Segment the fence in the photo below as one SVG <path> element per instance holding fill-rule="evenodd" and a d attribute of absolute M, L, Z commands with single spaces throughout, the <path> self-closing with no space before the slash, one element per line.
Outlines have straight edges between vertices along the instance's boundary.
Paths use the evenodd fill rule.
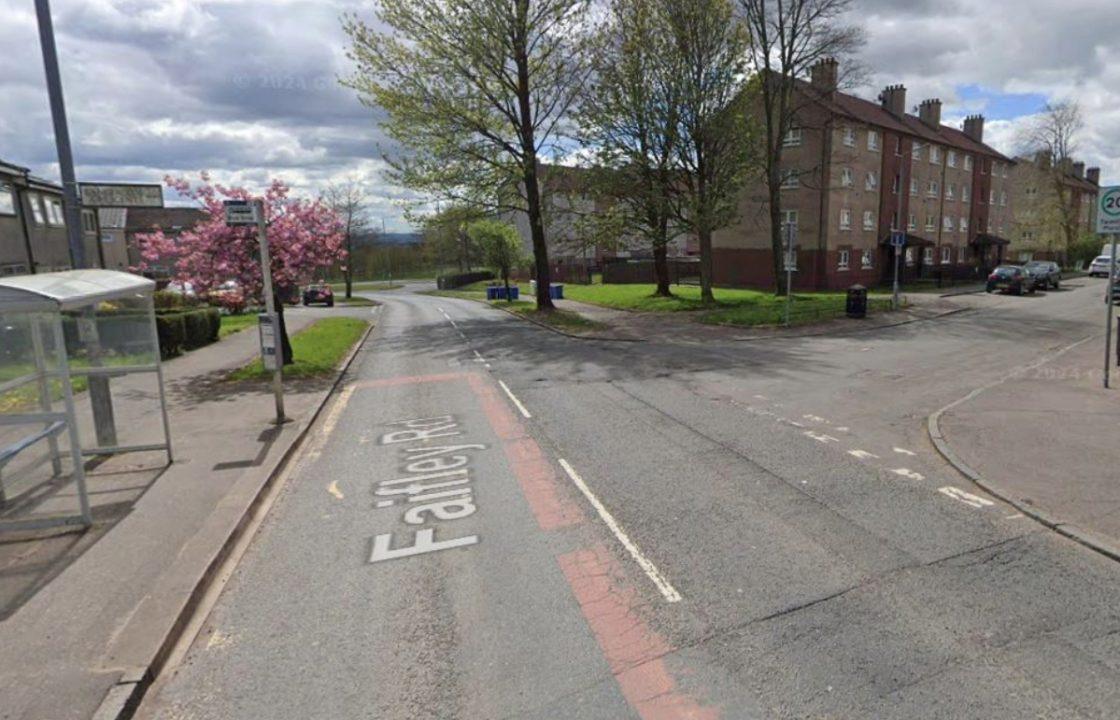
<path fill-rule="evenodd" d="M 650 259 L 615 258 L 603 261 L 603 284 L 651 284 L 656 282 L 654 261 Z M 699 258 L 668 258 L 669 282 L 676 284 L 699 282 L 700 272 Z"/>

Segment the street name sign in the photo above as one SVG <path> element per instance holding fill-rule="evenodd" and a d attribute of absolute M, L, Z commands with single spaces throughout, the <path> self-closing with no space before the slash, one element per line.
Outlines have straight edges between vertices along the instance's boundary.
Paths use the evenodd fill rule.
<path fill-rule="evenodd" d="M 86 207 L 111 208 L 164 208 L 162 188 L 159 184 L 95 183 L 79 183 L 79 188 L 81 204 Z"/>
<path fill-rule="evenodd" d="M 906 245 L 906 237 L 904 233 L 900 232 L 892 232 L 890 236 L 890 243 L 892 247 L 901 248 Z"/>
<path fill-rule="evenodd" d="M 1097 221 L 1097 232 L 1104 234 L 1120 234 L 1120 186 L 1101 187 L 1098 196 Z"/>
<path fill-rule="evenodd" d="M 259 218 L 258 205 L 247 200 L 227 200 L 223 202 L 225 217 L 225 222 L 227 226 L 246 226 L 257 225 Z"/>

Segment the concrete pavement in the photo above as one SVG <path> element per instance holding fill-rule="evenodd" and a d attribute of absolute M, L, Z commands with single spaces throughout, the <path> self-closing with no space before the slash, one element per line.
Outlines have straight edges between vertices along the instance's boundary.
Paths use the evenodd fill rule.
<path fill-rule="evenodd" d="M 624 718 L 977 717 L 1113 718 L 1120 707 L 1120 621 L 1114 612 L 1120 566 L 1044 528 L 960 477 L 934 450 L 925 435 L 925 416 L 948 402 L 1092 331 L 1097 307 L 1091 286 L 1071 282 L 1068 290 L 1034 298 L 969 296 L 972 312 L 860 334 L 781 338 L 754 343 L 602 343 L 564 338 L 470 301 L 384 292 L 384 321 L 268 519 L 186 656 L 149 695 L 138 717 Z M 424 506 L 449 497 L 461 504 L 419 511 Z M 415 474 L 453 473 L 416 482 Z M 1022 343 L 1025 328 L 1041 343 Z"/>
<path fill-rule="evenodd" d="M 222 378 L 258 353 L 256 333 L 247 330 L 164 364 L 176 461 L 168 468 L 160 453 L 123 455 L 100 465 L 87 476 L 94 505 L 95 524 L 88 532 L 0 544 L 0 586 L 5 604 L 0 631 L 0 718 L 91 718 L 102 705 L 109 718 L 159 664 L 174 631 L 200 582 L 262 488 L 309 425 L 333 380 L 288 384 L 286 402 L 294 421 L 278 429 L 270 424 L 273 408 L 269 388 L 259 383 L 231 384 Z M 160 433 L 159 408 L 151 393 L 120 384 L 118 391 L 117 421 L 128 442 Z M 326 311 L 290 310 L 289 327 L 295 332 Z M 330 311 L 368 314 L 369 307 Z"/>

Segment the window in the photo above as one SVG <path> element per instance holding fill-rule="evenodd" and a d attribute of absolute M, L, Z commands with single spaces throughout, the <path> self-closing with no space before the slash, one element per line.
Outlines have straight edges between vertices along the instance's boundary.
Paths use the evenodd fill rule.
<path fill-rule="evenodd" d="M 1002 167 L 1002 171 L 1001 175 L 1004 179 L 1008 177 L 1008 164 L 1004 164 L 1000 167 Z"/>
<path fill-rule="evenodd" d="M 987 231 L 988 233 L 992 233 L 994 229 L 994 225 L 993 221 L 991 217 L 989 217 L 987 221 Z"/>
<path fill-rule="evenodd" d="M 999 174 L 999 163 L 995 161 L 991 161 L 990 166 L 991 171 L 991 175 L 994 177 Z"/>
<path fill-rule="evenodd" d="M 9 215 L 16 215 L 13 191 L 11 186 L 4 183 L 0 183 L 0 214 Z"/>
<path fill-rule="evenodd" d="M 951 264 L 951 256 L 952 248 L 949 246 L 943 246 L 941 249 L 941 264 Z"/>
<path fill-rule="evenodd" d="M 946 162 L 949 167 L 953 168 L 957 167 L 957 155 L 955 151 L 949 149 L 946 156 Z"/>
<path fill-rule="evenodd" d="M 783 228 L 787 226 L 792 226 L 796 229 L 798 222 L 798 211 L 794 210 L 783 210 L 781 224 Z"/>
<path fill-rule="evenodd" d="M 917 195 L 919 191 L 918 190 L 918 182 L 915 178 L 911 178 L 910 183 L 910 195 Z"/>
<path fill-rule="evenodd" d="M 896 138 L 896 147 L 895 152 L 896 156 L 902 156 L 902 151 L 903 143 L 901 135 Z"/>
<path fill-rule="evenodd" d="M 841 175 L 841 183 L 842 187 L 851 187 L 853 184 L 853 176 L 852 172 L 850 168 L 842 168 Z"/>
<path fill-rule="evenodd" d="M 850 147 L 855 147 L 856 137 L 855 129 L 851 127 L 844 127 L 842 132 L 843 134 L 843 145 Z"/>
<path fill-rule="evenodd" d="M 839 223 L 840 230 L 849 230 L 851 223 L 851 210 L 847 208 L 842 208 L 840 211 L 840 225 Z"/>
<path fill-rule="evenodd" d="M 878 177 L 876 172 L 872 171 L 867 173 L 865 181 L 865 189 L 869 191 L 875 191 L 878 187 Z"/>
<path fill-rule="evenodd" d="M 29 193 L 26 197 L 31 208 L 32 216 L 35 224 L 41 225 L 45 224 L 43 209 L 40 196 L 34 193 Z"/>
<path fill-rule="evenodd" d="M 967 171 L 973 171 L 973 157 L 970 155 L 964 155 L 964 169 Z"/>
<path fill-rule="evenodd" d="M 901 179 L 899 174 L 895 174 L 892 186 L 892 192 L 896 194 L 898 193 L 900 189 Z"/>
<path fill-rule="evenodd" d="M 933 263 L 933 247 L 928 246 L 923 249 L 923 264 L 929 265 Z"/>
<path fill-rule="evenodd" d="M 941 152 L 939 147 L 931 145 L 929 151 L 929 159 L 931 164 L 940 164 L 941 160 Z"/>
<path fill-rule="evenodd" d="M 936 230 L 936 223 L 935 216 L 931 214 L 927 214 L 925 224 L 925 231 L 932 231 Z"/>
<path fill-rule="evenodd" d="M 981 158 L 980 163 L 980 171 L 981 175 L 986 174 L 990 165 L 990 161 L 983 158 Z"/>
<path fill-rule="evenodd" d="M 937 197 L 939 194 L 939 183 L 935 180 L 930 180 L 928 186 L 927 190 L 927 194 L 931 197 Z"/>
<path fill-rule="evenodd" d="M 994 205 L 996 202 L 996 197 L 995 190 L 991 188 L 989 195 L 989 204 Z"/>
<path fill-rule="evenodd" d="M 868 130 L 868 139 L 867 144 L 868 150 L 875 151 L 879 151 L 879 133 L 875 130 Z"/>
<path fill-rule="evenodd" d="M 908 220 L 908 230 L 914 231 L 917 227 L 916 216 L 914 213 L 910 213 Z"/>
<path fill-rule="evenodd" d="M 959 228 L 960 232 L 965 233 L 968 231 L 968 219 L 962 216 L 959 221 Z"/>
<path fill-rule="evenodd" d="M 955 200 L 955 185 L 952 183 L 947 183 L 945 190 L 945 198 L 948 200 Z"/>
<path fill-rule="evenodd" d="M 1037 188 L 1032 186 L 1025 189 L 1025 194 L 1029 199 L 1035 196 L 1037 192 Z"/>
<path fill-rule="evenodd" d="M 968 262 L 968 245 L 962 245 L 958 251 L 958 262 L 963 264 Z"/>
<path fill-rule="evenodd" d="M 93 212 L 91 211 L 82 211 L 81 216 L 83 229 L 88 232 L 96 232 L 96 225 Z"/>
<path fill-rule="evenodd" d="M 798 127 L 791 127 L 783 139 L 783 147 L 794 147 L 802 145 L 802 137 L 803 135 L 802 128 Z"/>
<path fill-rule="evenodd" d="M 904 252 L 904 260 L 906 265 L 910 266 L 914 265 L 914 256 L 913 247 L 907 246 Z"/>
<path fill-rule="evenodd" d="M 999 204 L 1002 206 L 1006 206 L 1007 202 L 1007 198 L 1006 191 L 1001 191 L 1000 193 Z"/>
<path fill-rule="evenodd" d="M 48 220 L 51 225 L 58 226 L 64 225 L 62 206 L 61 200 L 52 198 L 46 201 Z"/>
<path fill-rule="evenodd" d="M 863 249 L 861 255 L 861 269 L 869 269 L 873 268 L 873 252 L 869 249 Z"/>
<path fill-rule="evenodd" d="M 847 249 L 840 249 L 838 255 L 838 270 L 849 270 L 850 251 Z"/>
<path fill-rule="evenodd" d="M 798 172 L 795 170 L 785 170 L 781 172 L 781 180 L 780 189 L 797 189 L 799 186 L 799 181 Z"/>
<path fill-rule="evenodd" d="M 912 160 L 920 160 L 921 154 L 921 143 L 915 140 L 912 144 L 911 154 Z"/>
<path fill-rule="evenodd" d="M 964 202 L 970 202 L 970 186 L 966 184 L 961 186 L 961 200 Z"/>
<path fill-rule="evenodd" d="M 944 231 L 949 231 L 951 232 L 954 228 L 952 217 L 947 215 L 943 217 L 942 227 Z"/>
<path fill-rule="evenodd" d="M 875 230 L 875 219 L 873 211 L 865 210 L 863 213 L 863 230 Z"/>

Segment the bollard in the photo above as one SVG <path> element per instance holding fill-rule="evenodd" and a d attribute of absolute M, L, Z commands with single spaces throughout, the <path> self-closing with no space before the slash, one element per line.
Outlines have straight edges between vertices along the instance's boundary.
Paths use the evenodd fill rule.
<path fill-rule="evenodd" d="M 846 313 L 847 317 L 855 319 L 865 318 L 867 310 L 867 289 L 863 286 L 857 284 L 849 288 L 847 292 L 846 305 Z"/>

